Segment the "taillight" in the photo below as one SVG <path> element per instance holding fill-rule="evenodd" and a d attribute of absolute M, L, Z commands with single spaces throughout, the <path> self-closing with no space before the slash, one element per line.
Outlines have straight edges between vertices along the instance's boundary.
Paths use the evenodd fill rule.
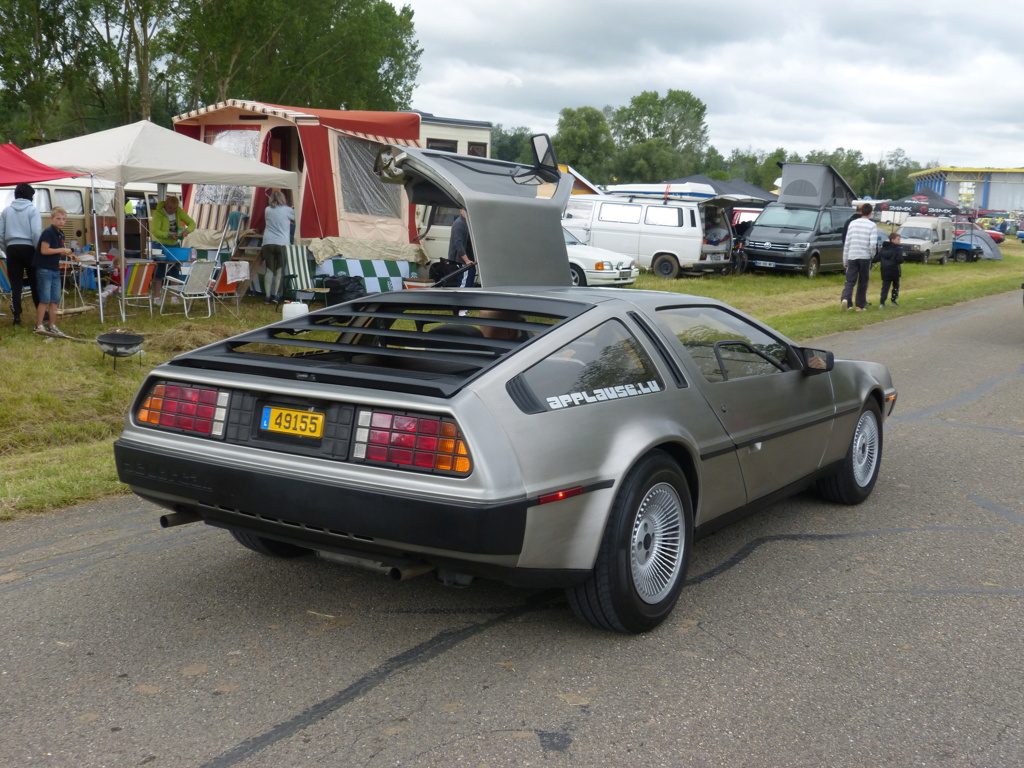
<path fill-rule="evenodd" d="M 185 432 L 190 434 L 219 438 L 224 436 L 230 394 L 225 391 L 181 384 L 159 383 L 152 388 L 140 405 L 135 415 L 136 420 L 143 424 Z"/>
<path fill-rule="evenodd" d="M 353 458 L 369 463 L 406 469 L 448 472 L 465 475 L 471 471 L 472 464 L 468 449 L 455 422 L 435 416 L 420 415 L 378 410 L 360 409 L 357 416 Z"/>

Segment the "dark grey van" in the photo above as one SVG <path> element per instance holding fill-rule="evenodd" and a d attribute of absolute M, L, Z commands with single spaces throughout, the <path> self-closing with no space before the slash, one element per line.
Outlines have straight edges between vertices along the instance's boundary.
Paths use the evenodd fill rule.
<path fill-rule="evenodd" d="M 819 207 L 797 206 L 774 202 L 766 206 L 746 234 L 744 250 L 750 267 L 795 272 L 802 272 L 812 278 L 820 271 L 841 271 L 843 267 L 843 232 L 845 224 L 853 214 L 853 208 L 849 206 Z"/>

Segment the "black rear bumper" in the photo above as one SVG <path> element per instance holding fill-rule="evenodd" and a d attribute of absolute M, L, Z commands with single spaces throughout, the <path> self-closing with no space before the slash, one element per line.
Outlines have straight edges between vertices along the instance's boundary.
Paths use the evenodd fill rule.
<path fill-rule="evenodd" d="M 378 539 L 466 554 L 504 556 L 521 554 L 528 506 L 526 499 L 494 505 L 463 504 L 343 488 L 325 483 L 214 464 L 169 454 L 116 440 L 114 450 L 119 479 L 140 496 L 169 509 L 193 512 L 209 524 L 242 529 L 316 549 L 339 551 L 362 550 L 396 552 L 394 545 L 374 545 Z"/>

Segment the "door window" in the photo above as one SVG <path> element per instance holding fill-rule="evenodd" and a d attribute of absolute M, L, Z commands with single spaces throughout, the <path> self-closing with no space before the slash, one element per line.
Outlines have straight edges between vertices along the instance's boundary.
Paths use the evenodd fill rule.
<path fill-rule="evenodd" d="M 682 209 L 674 207 L 662 206 L 652 206 L 647 208 L 645 219 L 645 224 L 658 226 L 679 227 L 683 226 Z"/>
<path fill-rule="evenodd" d="M 792 353 L 788 345 L 747 321 L 717 307 L 679 307 L 659 310 L 658 317 L 670 334 L 674 336 L 708 382 L 719 382 L 751 377 L 770 375 L 793 370 Z"/>

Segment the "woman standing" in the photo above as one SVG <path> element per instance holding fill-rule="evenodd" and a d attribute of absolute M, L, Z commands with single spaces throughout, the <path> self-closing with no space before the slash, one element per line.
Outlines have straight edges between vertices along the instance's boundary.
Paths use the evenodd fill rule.
<path fill-rule="evenodd" d="M 295 219 L 294 209 L 288 205 L 284 193 L 280 190 L 275 190 L 269 194 L 268 206 L 265 212 L 265 229 L 260 255 L 266 266 L 265 271 L 266 281 L 265 286 L 266 304 L 274 303 L 280 305 L 282 298 L 283 271 L 285 260 L 285 247 L 291 245 L 291 224 Z"/>
<path fill-rule="evenodd" d="M 15 200 L 0 214 L 0 243 L 7 255 L 7 264 L 12 291 L 11 300 L 14 326 L 21 326 L 22 294 L 25 285 L 30 286 L 33 303 L 37 308 L 39 304 L 39 294 L 33 262 L 37 244 L 42 233 L 41 215 L 32 202 L 34 191 L 28 183 L 19 183 L 15 190 Z"/>

